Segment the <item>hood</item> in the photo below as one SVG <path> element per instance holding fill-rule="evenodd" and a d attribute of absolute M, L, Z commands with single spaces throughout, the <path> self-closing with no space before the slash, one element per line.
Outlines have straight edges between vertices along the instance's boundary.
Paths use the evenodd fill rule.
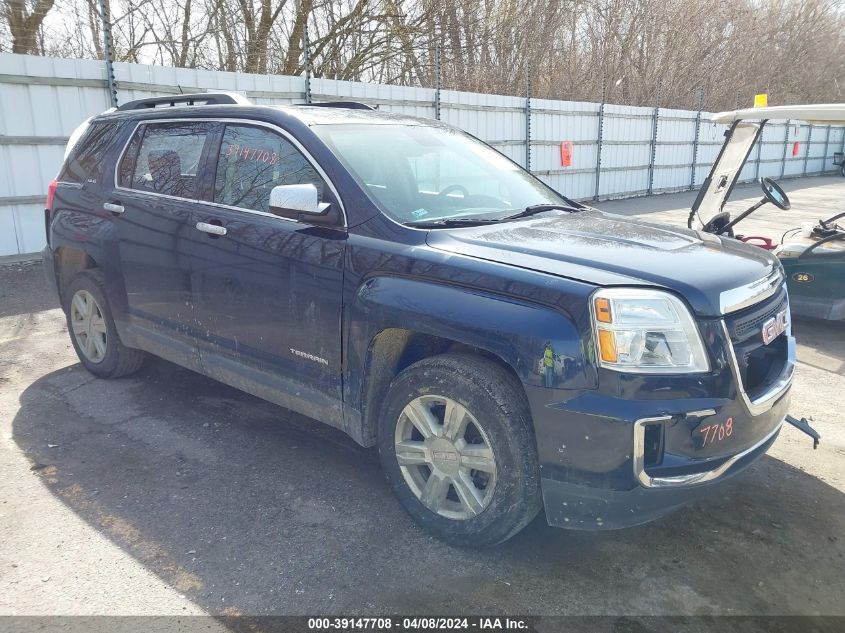
<path fill-rule="evenodd" d="M 727 238 L 643 222 L 594 210 L 577 213 L 529 218 L 522 221 L 458 229 L 429 231 L 427 245 L 439 250 L 538 271 L 602 286 L 637 285 L 658 286 L 675 291 L 686 298 L 696 313 L 703 316 L 718 316 L 722 313 L 723 293 L 760 281 L 779 267 L 776 259 L 765 250 Z"/>

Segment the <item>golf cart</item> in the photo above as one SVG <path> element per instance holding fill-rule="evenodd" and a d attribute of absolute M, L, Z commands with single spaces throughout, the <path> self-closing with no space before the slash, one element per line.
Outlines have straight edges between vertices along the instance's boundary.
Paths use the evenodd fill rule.
<path fill-rule="evenodd" d="M 712 122 L 729 124 L 721 150 L 693 205 L 687 226 L 717 235 L 733 237 L 774 251 L 782 263 L 786 275 L 791 308 L 793 315 L 830 320 L 845 320 L 845 221 L 836 222 L 845 218 L 845 211 L 811 226 L 792 228 L 784 232 L 777 243 L 772 238 L 737 235 L 734 230 L 737 224 L 766 203 L 770 203 L 783 210 L 790 209 L 790 201 L 781 187 L 770 178 L 761 178 L 762 198 L 748 209 L 733 218 L 723 208 L 755 143 L 769 121 L 789 119 L 824 125 L 845 125 L 845 104 L 760 107 L 718 113 L 712 117 Z"/>

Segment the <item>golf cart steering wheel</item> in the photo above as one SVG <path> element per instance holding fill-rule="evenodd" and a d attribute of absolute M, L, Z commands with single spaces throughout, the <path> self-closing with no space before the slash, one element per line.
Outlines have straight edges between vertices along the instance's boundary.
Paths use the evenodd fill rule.
<path fill-rule="evenodd" d="M 470 195 L 469 191 L 463 186 L 459 184 L 454 184 L 448 186 L 438 193 L 438 196 L 443 197 L 454 191 L 461 192 L 464 198 L 468 198 Z"/>
<path fill-rule="evenodd" d="M 777 207 L 783 210 L 790 210 L 791 204 L 787 195 L 779 185 L 770 178 L 761 178 L 761 185 L 765 198 Z"/>

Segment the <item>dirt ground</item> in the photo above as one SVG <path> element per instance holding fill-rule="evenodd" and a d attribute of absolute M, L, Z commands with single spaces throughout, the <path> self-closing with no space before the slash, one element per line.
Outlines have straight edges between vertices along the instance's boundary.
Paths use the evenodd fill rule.
<path fill-rule="evenodd" d="M 809 417 L 824 439 L 816 452 L 807 437 L 787 426 L 769 453 L 747 472 L 724 485 L 716 495 L 649 525 L 599 535 L 548 528 L 542 515 L 521 534 L 497 550 L 459 550 L 433 539 L 416 527 L 391 496 L 372 451 L 359 448 L 340 433 L 163 361 L 151 360 L 137 376 L 115 381 L 96 380 L 82 369 L 74 355 L 56 299 L 48 290 L 39 263 L 0 265 L 0 614 L 350 614 L 405 613 L 618 614 L 845 614 L 845 326 L 797 322 L 799 362 L 791 412 Z M 819 199 L 818 187 L 789 186 L 796 208 Z M 845 181 L 827 180 L 821 186 L 833 189 L 832 201 L 845 199 Z M 673 218 L 672 196 L 661 196 L 656 206 Z M 687 199 L 680 195 L 673 202 L 679 210 Z"/>

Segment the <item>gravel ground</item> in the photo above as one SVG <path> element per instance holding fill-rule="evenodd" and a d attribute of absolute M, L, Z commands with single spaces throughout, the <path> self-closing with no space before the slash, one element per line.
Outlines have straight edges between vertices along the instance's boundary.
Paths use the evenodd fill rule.
<path fill-rule="evenodd" d="M 57 302 L 47 288 L 39 264 L 0 265 L 0 614 L 297 614 L 454 613 L 573 614 L 845 614 L 843 571 L 845 564 L 845 331 L 841 325 L 797 323 L 800 365 L 793 394 L 793 413 L 809 417 L 824 437 L 816 452 L 807 437 L 787 427 L 765 458 L 709 499 L 648 525 L 612 533 L 584 534 L 549 528 L 541 516 L 514 540 L 494 550 L 468 551 L 449 547 L 419 530 L 392 499 L 372 451 L 359 448 L 342 434 L 164 361 L 151 360 L 137 376 L 115 381 L 96 380 L 82 369 L 74 355 Z M 791 187 L 796 207 L 815 190 Z M 845 182 L 824 182 L 843 198 Z M 661 196 L 658 207 L 671 211 L 672 196 Z"/>

